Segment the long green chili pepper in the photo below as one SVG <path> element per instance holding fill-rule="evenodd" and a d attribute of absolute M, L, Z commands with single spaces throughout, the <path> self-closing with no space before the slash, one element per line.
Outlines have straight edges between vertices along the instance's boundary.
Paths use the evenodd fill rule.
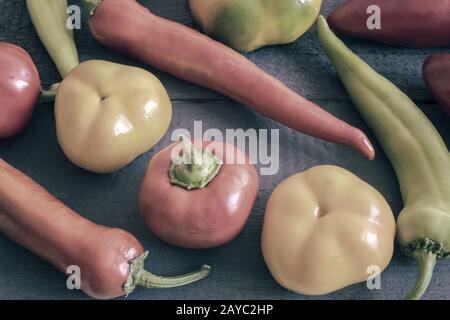
<path fill-rule="evenodd" d="M 406 299 L 419 299 L 427 289 L 437 260 L 448 257 L 450 253 L 450 156 L 445 143 L 433 125 L 411 99 L 393 84 L 375 71 L 351 51 L 332 33 L 323 17 L 318 18 L 318 32 L 321 45 L 335 67 L 354 104 L 374 132 L 395 169 L 399 182 L 405 207 L 400 214 L 397 221 L 397 238 L 404 252 L 415 259 L 419 265 L 420 275 L 416 285 L 408 295 Z"/>
<path fill-rule="evenodd" d="M 34 26 L 40 38 L 57 67 L 59 72 L 63 78 L 76 66 L 79 64 L 78 56 L 73 34 L 73 30 L 67 27 L 68 14 L 67 11 L 67 0 L 27 0 L 27 7 Z"/>

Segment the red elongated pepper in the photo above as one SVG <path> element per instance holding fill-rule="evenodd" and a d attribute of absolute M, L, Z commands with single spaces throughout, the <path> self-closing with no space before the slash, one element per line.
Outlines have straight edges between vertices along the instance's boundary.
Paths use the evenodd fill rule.
<path fill-rule="evenodd" d="M 132 235 L 124 230 L 100 226 L 82 217 L 59 201 L 28 177 L 0 159 L 0 231 L 13 240 L 54 265 L 58 269 L 65 273 L 68 266 L 77 265 L 81 270 L 81 289 L 87 294 L 94 298 L 103 299 L 113 298 L 129 294 L 138 286 L 143 286 L 151 288 L 165 288 L 183 285 L 202 279 L 209 274 L 209 266 L 203 266 L 201 270 L 187 275 L 169 278 L 165 278 L 154 275 L 144 270 L 144 261 L 148 254 L 138 240 Z"/>
<path fill-rule="evenodd" d="M 325 140 L 352 146 L 370 159 L 374 159 L 374 150 L 364 133 L 328 113 L 315 104 L 294 92 L 279 81 L 263 71 L 243 56 L 222 44 L 192 29 L 180 24 L 157 16 L 134 0 L 82 0 L 92 12 L 89 23 L 91 33 L 101 44 L 146 63 L 187 81 L 209 88 L 233 99 L 268 117 L 300 132 Z"/>
<path fill-rule="evenodd" d="M 331 28 L 340 33 L 349 36 L 380 42 L 393 45 L 399 45 L 409 47 L 425 47 L 450 46 L 450 0 L 440 0 L 436 1 L 424 0 L 346 0 L 327 18 L 328 22 Z M 380 24 L 376 28 L 367 27 L 373 22 L 372 17 L 378 19 Z"/>

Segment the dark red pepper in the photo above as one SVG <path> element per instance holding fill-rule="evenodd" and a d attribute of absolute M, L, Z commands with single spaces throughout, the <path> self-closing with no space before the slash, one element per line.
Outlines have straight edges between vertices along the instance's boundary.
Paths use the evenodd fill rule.
<path fill-rule="evenodd" d="M 349 36 L 376 41 L 388 44 L 410 47 L 425 47 L 450 46 L 450 0 L 346 0 L 331 13 L 327 20 L 331 28 L 340 33 Z M 371 19 L 374 17 L 381 23 L 377 26 L 372 27 L 370 24 L 376 21 Z M 374 11 L 376 5 L 378 11 Z"/>
<path fill-rule="evenodd" d="M 27 52 L 18 46 L 8 43 L 0 42 L 0 139 L 13 137 L 22 131 L 31 119 L 34 109 L 40 93 L 40 80 L 38 71 L 31 58 Z"/>
<path fill-rule="evenodd" d="M 428 57 L 423 66 L 423 77 L 426 84 L 428 88 L 437 101 L 444 109 L 450 117 L 450 54 L 443 54 L 434 54 Z"/>

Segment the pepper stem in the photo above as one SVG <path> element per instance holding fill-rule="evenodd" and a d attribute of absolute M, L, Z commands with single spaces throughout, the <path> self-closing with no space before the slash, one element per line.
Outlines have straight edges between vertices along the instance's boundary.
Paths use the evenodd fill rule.
<path fill-rule="evenodd" d="M 419 300 L 427 289 L 431 280 L 433 274 L 433 270 L 436 264 L 437 260 L 437 254 L 427 250 L 423 250 L 419 249 L 412 252 L 411 255 L 416 261 L 419 267 L 419 277 L 414 288 L 408 294 L 405 299 L 410 300 Z"/>
<path fill-rule="evenodd" d="M 184 136 L 180 136 L 179 140 L 183 147 L 183 154 L 181 158 L 172 159 L 172 163 L 169 172 L 171 183 L 187 189 L 189 190 L 197 188 L 204 188 L 218 173 L 222 165 L 221 160 L 216 157 L 209 149 L 200 150 L 194 146 L 188 138 Z"/>
<path fill-rule="evenodd" d="M 154 288 L 158 289 L 163 288 L 171 288 L 186 285 L 198 281 L 208 276 L 211 269 L 209 265 L 204 265 L 197 271 L 179 276 L 169 277 L 164 277 L 155 275 L 149 272 L 144 269 L 144 262 L 150 252 L 146 251 L 141 255 L 133 260 L 130 265 L 130 274 L 128 279 L 124 286 L 124 291 L 126 296 L 133 292 L 136 286 L 142 286 L 148 288 Z"/>
<path fill-rule="evenodd" d="M 81 0 L 82 4 L 84 5 L 91 15 L 93 14 L 95 10 L 101 2 L 103 0 Z"/>
<path fill-rule="evenodd" d="M 54 102 L 60 83 L 56 83 L 52 85 L 51 85 L 49 89 L 47 90 L 41 88 L 41 91 L 39 99 L 39 104 L 43 103 Z"/>

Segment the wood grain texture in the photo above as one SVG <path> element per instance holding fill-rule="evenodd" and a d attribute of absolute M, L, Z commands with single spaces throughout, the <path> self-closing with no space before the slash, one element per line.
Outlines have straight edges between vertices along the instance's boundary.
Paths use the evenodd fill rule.
<path fill-rule="evenodd" d="M 167 88 L 174 104 L 174 117 L 168 134 L 156 147 L 119 172 L 108 175 L 94 175 L 77 168 L 66 159 L 56 140 L 52 105 L 41 105 L 37 107 L 33 121 L 21 135 L 14 139 L 0 142 L 0 156 L 32 177 L 69 206 L 97 223 L 124 228 L 137 236 L 151 254 L 146 266 L 154 272 L 169 275 L 189 271 L 204 263 L 212 264 L 213 272 L 209 278 L 190 286 L 167 290 L 152 290 L 138 289 L 128 299 L 314 299 L 292 293 L 282 288 L 273 280 L 264 264 L 260 249 L 260 236 L 265 205 L 272 190 L 286 177 L 319 164 L 336 164 L 348 169 L 376 187 L 388 200 L 397 215 L 401 207 L 401 200 L 394 173 L 384 154 L 376 143 L 377 155 L 376 161 L 368 162 L 353 150 L 305 136 L 277 124 L 216 93 L 184 82 L 103 48 L 89 35 L 84 14 L 83 29 L 75 33 L 81 60 L 104 59 L 143 67 L 156 74 Z M 137 205 L 137 195 L 148 161 L 152 155 L 170 142 L 170 133 L 177 128 L 193 129 L 194 120 L 202 120 L 204 128 L 217 128 L 221 130 L 236 128 L 269 128 L 280 129 L 280 171 L 276 176 L 261 176 L 261 191 L 246 227 L 238 238 L 224 247 L 202 251 L 195 251 L 178 248 L 163 243 L 149 232 L 139 216 Z M 313 100 L 332 113 L 367 132 L 375 143 L 375 140 L 350 102 L 327 59 L 320 48 L 313 28 L 304 37 L 292 44 L 262 49 L 248 55 L 251 60 L 298 92 Z M 64 275 L 0 234 L 0 299 L 87 299 L 83 293 L 66 290 Z M 344 39 L 352 49 L 416 100 L 450 145 L 449 120 L 427 93 L 421 77 L 421 65 L 427 55 L 440 49 L 414 50 L 380 45 L 358 40 Z M 32 56 L 40 71 L 43 84 L 47 85 L 59 80 L 57 72 L 35 33 L 25 7 L 25 1 L 0 0 L 0 41 L 9 41 L 24 47 Z M 391 264 L 382 275 L 382 290 L 369 291 L 363 282 L 318 299 L 398 299 L 403 297 L 414 281 L 417 271 L 414 261 L 403 256 L 397 250 Z M 161 16 L 195 27 L 186 0 L 148 0 L 140 2 Z M 450 263 L 445 261 L 438 264 L 434 277 L 425 298 L 434 299 L 450 299 Z M 328 14 L 341 0 L 324 0 L 323 14 Z M 75 4 L 79 1 L 68 1 Z"/>

